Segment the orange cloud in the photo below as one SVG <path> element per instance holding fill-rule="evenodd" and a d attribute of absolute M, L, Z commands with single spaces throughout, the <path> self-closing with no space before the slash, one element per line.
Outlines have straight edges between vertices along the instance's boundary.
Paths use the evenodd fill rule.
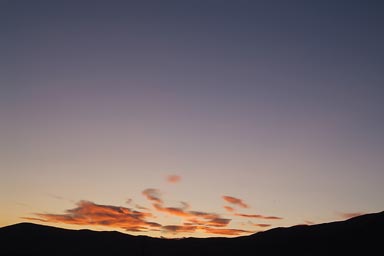
<path fill-rule="evenodd" d="M 188 220 L 188 222 L 195 224 L 201 225 L 214 226 L 216 227 L 221 226 L 225 226 L 229 223 L 230 219 L 226 219 L 220 218 L 220 214 L 202 212 L 198 211 L 186 211 L 185 209 L 174 207 L 163 207 L 162 205 L 158 204 L 154 204 L 154 206 L 157 211 L 180 217 Z"/>
<path fill-rule="evenodd" d="M 147 189 L 145 189 L 142 193 L 146 198 L 154 203 L 161 204 L 163 204 L 163 202 L 161 198 L 161 192 L 159 190 L 151 188 Z"/>
<path fill-rule="evenodd" d="M 124 229 L 128 231 L 144 231 L 155 228 L 155 229 L 161 227 L 159 223 L 150 222 L 146 220 L 149 217 L 154 217 L 151 213 L 132 210 L 129 208 L 107 205 L 101 205 L 88 201 L 79 201 L 76 208 L 67 210 L 65 214 L 49 214 L 35 213 L 40 218 L 26 218 L 47 222 L 58 222 L 67 224 L 86 225 L 94 225 L 105 226 Z"/>
<path fill-rule="evenodd" d="M 167 181 L 170 183 L 176 183 L 180 181 L 181 179 L 181 177 L 177 175 L 168 175 L 167 177 Z"/>
<path fill-rule="evenodd" d="M 62 214 L 40 213 L 35 213 L 35 217 L 26 217 L 23 219 L 46 222 L 71 224 L 91 226 L 96 225 L 114 228 L 119 228 L 134 232 L 152 231 L 165 232 L 174 232 L 172 233 L 182 232 L 193 233 L 198 231 L 216 235 L 235 236 L 254 232 L 252 231 L 227 228 L 232 219 L 222 218 L 220 214 L 200 211 L 192 211 L 188 203 L 181 201 L 179 207 L 166 207 L 162 199 L 162 195 L 160 191 L 153 188 L 142 190 L 142 193 L 151 203 L 154 209 L 150 210 L 145 207 L 136 204 L 131 198 L 125 202 L 130 205 L 134 205 L 134 208 L 120 207 L 122 206 L 102 205 L 83 200 L 77 203 L 77 207 L 67 210 Z M 164 225 L 151 221 L 156 218 L 155 212 L 159 212 L 174 216 L 180 217 L 182 225 Z M 271 220 L 278 219 L 282 219 L 279 217 L 236 213 L 234 208 L 230 206 L 223 206 L 227 211 L 233 213 L 231 215 L 249 218 L 259 218 Z M 223 196 L 224 200 L 230 203 L 243 208 L 249 208 L 241 199 L 228 196 Z M 251 224 L 248 226 L 266 227 L 270 224 Z"/>
<path fill-rule="evenodd" d="M 157 204 L 153 204 L 155 210 L 160 212 L 175 216 L 180 217 L 186 220 L 186 223 L 183 225 L 190 226 L 195 225 L 211 227 L 224 227 L 228 225 L 231 219 L 221 218 L 219 214 L 214 213 L 210 213 L 198 211 L 187 211 L 185 206 L 190 206 L 186 203 L 183 203 L 183 208 L 173 207 L 165 207 L 161 204 Z"/>
<path fill-rule="evenodd" d="M 209 234 L 222 235 L 232 236 L 236 236 L 246 234 L 253 233 L 253 231 L 244 230 L 236 229 L 226 229 L 214 228 L 202 226 L 186 225 L 187 224 L 183 225 L 170 225 L 164 226 L 162 227 L 162 231 L 174 233 L 174 234 L 180 232 L 185 232 L 189 233 L 199 231 L 199 230 Z"/>
<path fill-rule="evenodd" d="M 182 217 L 187 218 L 192 216 L 187 212 L 184 210 L 180 208 L 174 207 L 164 207 L 160 204 L 155 204 L 153 205 L 157 211 L 167 213 L 171 215 L 178 216 L 178 217 Z"/>
<path fill-rule="evenodd" d="M 228 206 L 224 206 L 224 210 L 225 209 L 229 212 L 234 212 L 235 209 L 232 207 Z"/>
<path fill-rule="evenodd" d="M 251 225 L 259 227 L 264 227 L 262 228 L 266 227 L 270 227 L 271 225 L 272 224 L 267 224 L 259 223 L 261 224 L 254 223 Z"/>
<path fill-rule="evenodd" d="M 272 220 L 278 220 L 282 219 L 281 217 L 273 216 L 267 216 L 256 214 L 244 214 L 236 213 L 233 215 L 237 216 L 249 218 L 256 218 Z"/>
<path fill-rule="evenodd" d="M 249 208 L 249 206 L 242 201 L 243 200 L 234 197 L 228 196 L 223 196 L 222 198 L 226 201 L 232 204 L 239 206 L 243 208 Z"/>
<path fill-rule="evenodd" d="M 225 229 L 207 228 L 203 228 L 203 230 L 207 233 L 213 234 L 224 235 L 236 236 L 246 234 L 253 233 L 253 231 L 242 230 L 238 229 Z"/>

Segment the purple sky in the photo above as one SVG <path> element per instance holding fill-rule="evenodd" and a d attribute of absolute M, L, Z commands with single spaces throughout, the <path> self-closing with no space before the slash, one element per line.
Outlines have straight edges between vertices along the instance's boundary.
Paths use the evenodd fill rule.
<path fill-rule="evenodd" d="M 28 220 L 34 222 L 73 228 L 113 229 L 134 234 L 157 236 L 191 236 L 242 235 L 275 227 L 337 220 L 354 214 L 383 211 L 384 179 L 383 161 L 384 151 L 384 33 L 384 4 L 379 1 L 62 1 L 14 1 L 0 2 L 0 120 L 0 226 Z M 96 220 L 95 211 L 100 211 L 97 216 L 109 216 L 114 218 Z M 132 216 L 142 222 L 132 224 Z M 94 218 L 92 223 L 83 220 Z"/>

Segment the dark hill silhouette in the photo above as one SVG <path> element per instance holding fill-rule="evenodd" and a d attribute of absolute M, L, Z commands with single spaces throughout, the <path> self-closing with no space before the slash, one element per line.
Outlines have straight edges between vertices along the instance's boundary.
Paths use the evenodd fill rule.
<path fill-rule="evenodd" d="M 201 238 L 167 239 L 155 238 L 144 236 L 134 236 L 114 231 L 71 230 L 29 223 L 20 223 L 0 228 L 0 255 L 108 255 L 128 255 L 132 256 L 157 255 L 164 255 L 168 256 L 177 255 L 219 255 L 223 256 L 228 255 L 345 255 L 350 253 L 364 255 L 383 255 L 384 211 L 383 212 L 367 214 L 345 220 L 313 225 L 301 225 L 284 228 L 277 228 L 247 236 L 232 238 Z"/>

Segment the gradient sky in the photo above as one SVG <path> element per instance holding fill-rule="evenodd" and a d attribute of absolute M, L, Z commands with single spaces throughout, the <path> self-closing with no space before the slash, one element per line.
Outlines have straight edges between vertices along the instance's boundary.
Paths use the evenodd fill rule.
<path fill-rule="evenodd" d="M 77 1 L 3 0 L 0 5 L 0 227 L 24 221 L 74 229 L 115 230 L 135 235 L 178 237 L 241 236 L 275 227 L 328 222 L 364 213 L 378 212 L 384 210 L 384 29 L 384 1 L 295 1 L 214 1 Z"/>

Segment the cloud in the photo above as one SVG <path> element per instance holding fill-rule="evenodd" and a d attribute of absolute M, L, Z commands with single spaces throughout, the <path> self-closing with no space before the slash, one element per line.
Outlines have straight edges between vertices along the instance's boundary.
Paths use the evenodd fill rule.
<path fill-rule="evenodd" d="M 88 226 L 92 226 L 96 225 L 100 226 L 123 229 L 130 232 L 143 232 L 150 231 L 179 233 L 189 233 L 202 232 L 215 235 L 233 236 L 251 233 L 255 231 L 230 228 L 231 219 L 222 217 L 221 214 L 216 213 L 192 210 L 190 204 L 181 200 L 178 207 L 170 207 L 166 206 L 162 198 L 162 194 L 159 189 L 149 188 L 142 191 L 143 196 L 152 204 L 151 209 L 136 204 L 133 199 L 127 199 L 126 203 L 134 208 L 118 206 L 97 204 L 90 201 L 83 200 L 78 202 L 75 208 L 66 210 L 63 214 L 41 213 L 35 213 L 33 217 L 24 217 L 24 219 L 52 223 L 61 223 Z M 224 209 L 232 214 L 229 215 L 250 218 L 257 218 L 270 220 L 281 219 L 280 217 L 255 214 L 247 214 L 237 213 L 235 208 L 231 206 L 224 206 Z M 155 214 L 162 213 L 167 215 L 179 217 L 179 223 L 168 223 L 165 225 L 152 221 L 155 219 L 160 220 Z M 243 200 L 229 196 L 223 196 L 224 200 L 229 203 L 242 208 L 248 208 L 248 206 Z M 249 227 L 266 227 L 270 224 L 256 224 L 250 223 Z"/>
<path fill-rule="evenodd" d="M 249 218 L 257 218 L 271 220 L 278 220 L 282 219 L 281 217 L 273 216 L 267 216 L 256 214 L 246 214 L 236 213 L 233 215 L 237 216 Z"/>
<path fill-rule="evenodd" d="M 159 203 L 154 203 L 153 206 L 156 211 L 160 212 L 179 217 L 185 220 L 185 225 L 189 226 L 194 225 L 204 226 L 211 227 L 224 227 L 228 225 L 231 219 L 227 219 L 223 218 L 218 214 L 214 213 L 210 213 L 199 211 L 188 211 L 187 209 L 190 207 L 188 203 L 184 202 L 180 202 L 182 203 L 182 207 L 166 207 Z"/>
<path fill-rule="evenodd" d="M 198 231 L 202 231 L 205 233 L 217 235 L 237 236 L 240 235 L 253 233 L 253 231 L 244 230 L 238 229 L 227 229 L 215 228 L 203 226 L 188 225 L 184 224 L 186 225 L 170 225 L 164 226 L 162 227 L 162 231 L 171 233 L 176 234 L 180 232 L 190 233 Z"/>
<path fill-rule="evenodd" d="M 181 176 L 177 175 L 168 175 L 166 179 L 169 183 L 176 183 L 180 182 L 181 178 Z"/>
<path fill-rule="evenodd" d="M 181 217 L 187 218 L 192 216 L 188 213 L 188 212 L 181 208 L 173 207 L 164 207 L 160 204 L 154 204 L 153 206 L 157 211 L 165 213 L 176 216 Z"/>
<path fill-rule="evenodd" d="M 235 209 L 232 207 L 228 206 L 224 206 L 224 210 L 225 209 L 229 212 L 234 212 Z"/>
<path fill-rule="evenodd" d="M 262 227 L 262 228 L 266 227 L 270 227 L 271 225 L 271 224 L 257 223 L 252 223 L 253 226 Z"/>
<path fill-rule="evenodd" d="M 249 207 L 245 202 L 244 204 L 243 200 L 230 196 L 222 196 L 222 197 L 225 201 L 240 207 L 245 208 L 249 208 Z"/>
<path fill-rule="evenodd" d="M 163 204 L 163 202 L 161 198 L 161 192 L 159 190 L 151 188 L 147 189 L 145 189 L 142 193 L 146 198 L 154 203 L 161 204 Z"/>
<path fill-rule="evenodd" d="M 201 220 L 194 218 L 196 219 L 189 219 L 186 225 L 200 225 L 214 227 L 224 227 L 228 225 L 231 220 L 232 219 L 220 218 L 216 218 L 205 220 Z"/>
<path fill-rule="evenodd" d="M 92 202 L 83 200 L 77 203 L 77 208 L 66 210 L 66 213 L 62 214 L 36 213 L 39 218 L 25 218 L 28 219 L 32 219 L 47 222 L 56 222 L 68 224 L 85 225 L 97 225 L 124 229 L 128 231 L 143 231 L 156 229 L 162 226 L 158 223 L 147 221 L 147 218 L 153 217 L 152 213 L 136 211 L 129 208 L 117 206 L 105 205 L 96 204 Z"/>
<path fill-rule="evenodd" d="M 207 228 L 202 229 L 207 233 L 213 234 L 224 235 L 236 236 L 245 234 L 254 233 L 253 231 L 244 230 L 236 229 L 225 229 Z"/>
<path fill-rule="evenodd" d="M 167 225 L 162 227 L 162 231 L 174 233 L 174 234 L 180 232 L 186 232 L 188 233 L 195 232 L 197 228 L 196 226 L 192 226 L 178 225 Z"/>
<path fill-rule="evenodd" d="M 193 224 L 209 226 L 218 227 L 227 226 L 231 219 L 227 219 L 221 218 L 219 214 L 213 213 L 209 213 L 198 211 L 186 211 L 185 209 L 174 207 L 163 207 L 162 205 L 158 204 L 154 204 L 155 209 L 160 212 L 167 213 L 167 214 L 180 217 L 186 220 L 189 224 Z"/>

